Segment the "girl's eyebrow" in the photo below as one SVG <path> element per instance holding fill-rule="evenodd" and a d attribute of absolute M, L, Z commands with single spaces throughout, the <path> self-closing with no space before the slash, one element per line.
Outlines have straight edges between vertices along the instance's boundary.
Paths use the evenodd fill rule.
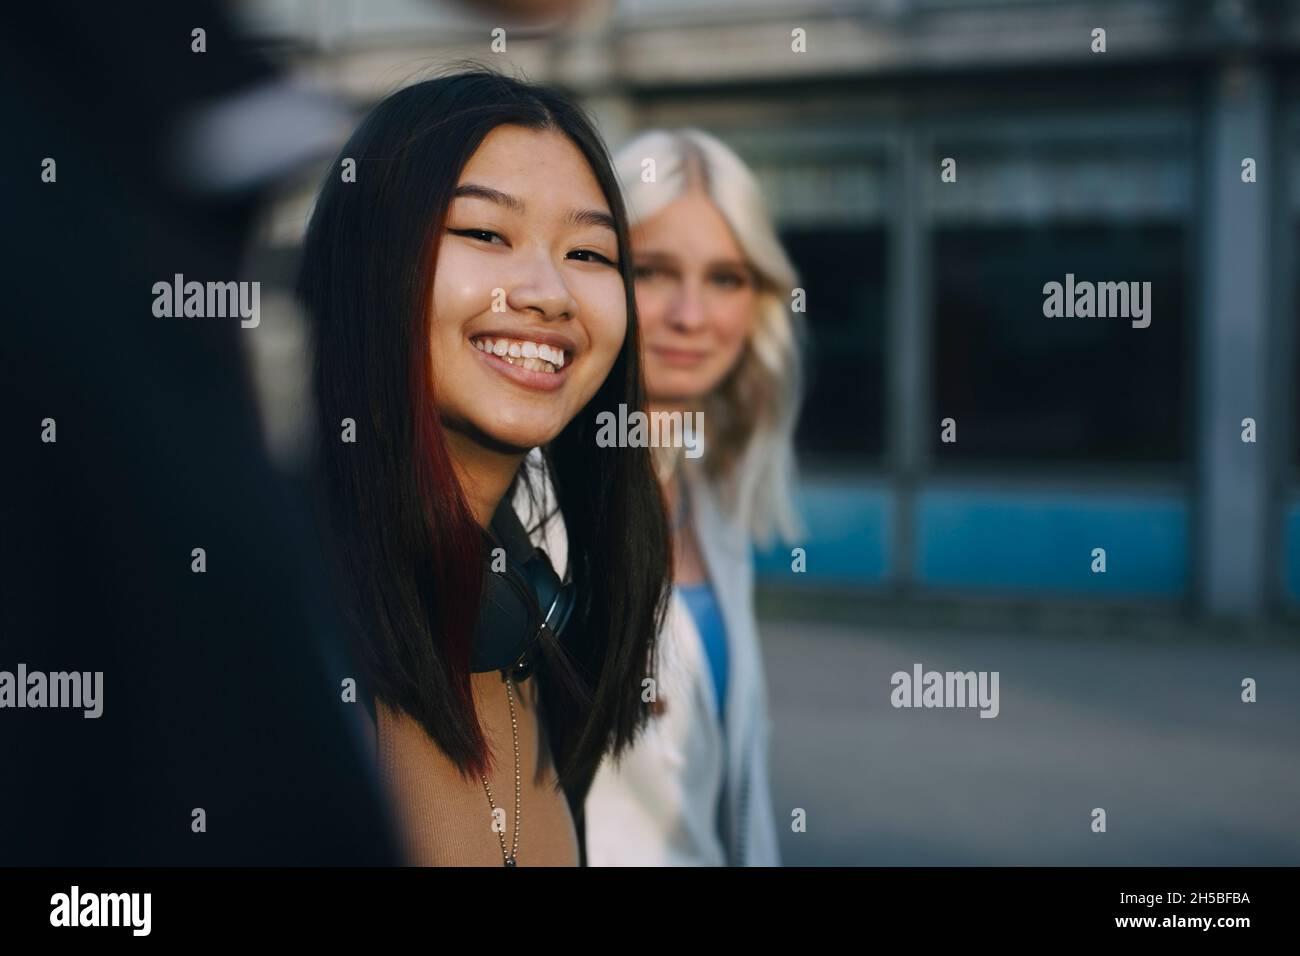
<path fill-rule="evenodd" d="M 476 198 L 500 205 L 517 214 L 524 215 L 525 207 L 523 200 L 494 188 L 474 183 L 463 183 L 454 189 L 453 198 Z M 575 209 L 570 211 L 565 220 L 566 224 L 577 226 L 592 226 L 604 228 L 617 233 L 613 216 L 603 210 L 591 209 Z"/>
<path fill-rule="evenodd" d="M 651 250 L 646 250 L 640 253 L 634 253 L 634 261 L 647 261 L 651 260 L 669 262 L 675 262 L 677 258 L 675 254 L 666 250 L 653 249 Z"/>
<path fill-rule="evenodd" d="M 663 250 L 648 250 L 639 254 L 634 254 L 634 263 L 644 263 L 651 262 L 663 264 L 677 265 L 678 260 L 677 255 L 671 251 Z M 748 263 L 743 260 L 727 259 L 719 259 L 706 262 L 706 268 L 728 268 L 747 272 L 751 271 Z"/>
<path fill-rule="evenodd" d="M 570 210 L 565 223 L 576 226 L 591 226 L 605 228 L 612 232 L 617 233 L 613 217 L 604 211 L 592 209 Z"/>
<path fill-rule="evenodd" d="M 457 186 L 453 194 L 453 198 L 477 198 L 500 205 L 518 214 L 524 214 L 525 205 L 523 201 L 511 195 L 490 187 L 473 183 L 464 183 Z"/>

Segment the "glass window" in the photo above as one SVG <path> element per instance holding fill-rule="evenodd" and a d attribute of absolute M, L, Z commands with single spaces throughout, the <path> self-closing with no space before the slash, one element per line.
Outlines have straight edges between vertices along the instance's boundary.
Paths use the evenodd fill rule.
<path fill-rule="evenodd" d="M 806 393 L 796 441 L 802 460 L 810 464 L 881 458 L 883 454 L 886 382 L 884 363 L 886 304 L 887 243 L 884 227 L 841 226 L 786 228 L 780 236 L 800 276 L 801 287 L 806 291 L 808 341 Z"/>
<path fill-rule="evenodd" d="M 1181 463 L 1189 460 L 1195 413 L 1190 391 L 1192 320 L 1186 301 L 1186 235 L 1180 222 L 1134 221 L 1058 222 L 956 225 L 932 232 L 934 333 L 932 378 L 934 422 L 931 445 L 936 464 L 979 461 L 1070 462 L 1125 464 Z M 1150 327 L 1135 329 L 1125 317 L 1045 317 L 1043 284 L 1064 283 L 1069 273 L 1076 283 L 1150 281 Z M 949 416 L 957 421 L 957 442 L 942 443 L 938 421 Z"/>

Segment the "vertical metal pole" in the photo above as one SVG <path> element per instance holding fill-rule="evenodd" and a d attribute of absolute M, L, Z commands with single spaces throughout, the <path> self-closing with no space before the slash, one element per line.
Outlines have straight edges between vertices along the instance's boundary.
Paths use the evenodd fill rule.
<path fill-rule="evenodd" d="M 888 385 L 887 457 L 893 470 L 896 508 L 892 552 L 895 587 L 902 591 L 914 585 L 915 499 L 927 455 L 931 413 L 928 388 L 930 339 L 929 296 L 925 293 L 930 270 L 927 258 L 927 223 L 923 221 L 924 187 L 921 177 L 932 172 L 925 167 L 930 158 L 915 120 L 904 119 L 900 130 L 895 167 L 895 202 L 890 214 L 890 308 L 887 353 Z"/>
<path fill-rule="evenodd" d="M 1283 171 L 1271 167 L 1269 76 L 1259 64 L 1227 63 L 1212 77 L 1207 115 L 1204 245 L 1199 377 L 1201 399 L 1198 418 L 1200 539 L 1197 555 L 1203 608 L 1214 615 L 1253 616 L 1262 610 L 1266 584 L 1267 446 L 1279 440 L 1288 422 L 1266 414 L 1266 387 L 1268 368 L 1268 233 L 1270 185 Z M 1257 444 L 1243 443 L 1241 421 L 1248 417 L 1257 420 Z M 1242 182 L 1242 160 L 1248 157 L 1258 162 L 1256 183 Z M 1152 321 L 1162 320 L 1155 302 Z"/>

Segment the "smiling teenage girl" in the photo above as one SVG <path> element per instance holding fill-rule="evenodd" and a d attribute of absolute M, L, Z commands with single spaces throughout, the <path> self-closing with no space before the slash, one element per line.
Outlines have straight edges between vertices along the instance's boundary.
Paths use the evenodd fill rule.
<path fill-rule="evenodd" d="M 644 408 L 625 214 L 603 145 L 587 120 L 564 96 L 491 73 L 477 71 L 408 86 L 376 106 L 339 155 L 356 160 L 356 183 L 334 176 L 324 185 L 306 237 L 300 292 L 316 323 L 316 391 L 322 424 L 321 469 L 333 538 L 371 693 L 378 762 L 411 863 L 463 865 L 565 865 L 581 861 L 582 803 L 601 757 L 628 745 L 645 714 L 640 695 L 666 593 L 668 532 L 648 450 L 603 449 L 593 441 L 595 412 L 622 403 Z M 478 668 L 477 623 L 502 616 L 481 603 L 501 517 L 535 474 L 520 465 L 536 447 L 570 542 L 564 569 L 577 599 L 561 641 L 542 627 L 539 657 L 530 676 L 507 665 Z M 356 442 L 339 441 L 341 421 L 355 420 Z"/>

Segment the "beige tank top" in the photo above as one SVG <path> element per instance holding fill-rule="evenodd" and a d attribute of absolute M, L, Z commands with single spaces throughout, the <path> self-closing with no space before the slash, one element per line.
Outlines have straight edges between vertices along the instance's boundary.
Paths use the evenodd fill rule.
<path fill-rule="evenodd" d="M 376 700 L 376 759 L 379 778 L 389 797 L 407 864 L 422 866 L 504 866 L 500 837 L 494 826 L 494 816 L 481 778 L 465 779 L 415 719 Z M 521 790 L 519 820 L 515 819 L 515 763 L 507 689 L 500 672 L 474 673 L 471 679 L 477 711 L 492 757 L 492 771 L 488 776 L 493 802 L 504 813 L 495 815 L 509 853 L 518 827 L 517 866 L 577 866 L 579 859 L 577 835 L 566 797 L 558 787 L 550 750 L 539 716 L 536 681 L 528 680 L 514 685 L 514 706 L 518 730 Z"/>

